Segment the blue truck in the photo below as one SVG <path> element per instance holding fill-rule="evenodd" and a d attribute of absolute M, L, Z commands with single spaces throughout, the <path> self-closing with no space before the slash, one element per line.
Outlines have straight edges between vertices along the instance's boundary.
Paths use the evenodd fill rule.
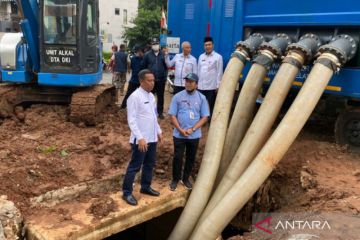
<path fill-rule="evenodd" d="M 318 35 L 324 45 L 335 36 L 341 34 L 348 34 L 358 41 L 360 37 L 360 2 L 345 0 L 325 0 L 314 1 L 308 0 L 298 1 L 276 0 L 272 1 L 264 0 L 188 0 L 184 1 L 168 0 L 168 37 L 179 38 L 180 42 L 190 41 L 192 45 L 192 54 L 197 58 L 203 51 L 203 40 L 205 36 L 212 36 L 214 40 L 215 50 L 223 56 L 225 66 L 235 48 L 237 42 L 246 39 L 253 33 L 260 33 L 269 39 L 276 33 L 286 33 L 295 43 L 305 33 L 309 32 Z M 360 146 L 360 53 L 359 46 L 355 57 L 342 68 L 330 81 L 322 98 L 322 102 L 330 108 L 331 115 L 336 117 L 335 130 L 335 137 L 338 143 Z M 312 66 L 304 66 L 293 83 L 293 90 L 289 95 L 289 99 L 302 86 Z M 264 86 L 265 91 L 275 75 L 280 64 L 276 62 L 267 74 Z M 244 80 L 251 64 L 248 63 L 239 81 Z"/>

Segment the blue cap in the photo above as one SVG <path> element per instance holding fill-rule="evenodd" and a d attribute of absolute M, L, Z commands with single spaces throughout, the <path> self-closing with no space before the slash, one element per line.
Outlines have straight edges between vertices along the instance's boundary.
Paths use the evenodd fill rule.
<path fill-rule="evenodd" d="M 190 73 L 186 75 L 184 79 L 192 80 L 193 81 L 198 82 L 199 80 L 198 76 L 194 73 Z"/>

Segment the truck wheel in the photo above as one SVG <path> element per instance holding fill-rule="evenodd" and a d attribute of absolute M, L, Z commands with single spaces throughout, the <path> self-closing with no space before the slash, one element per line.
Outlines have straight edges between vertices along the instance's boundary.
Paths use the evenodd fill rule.
<path fill-rule="evenodd" d="M 346 111 L 346 112 L 341 113 L 338 117 L 336 121 L 335 128 L 335 134 L 336 142 L 342 145 L 348 144 L 348 145 L 356 147 L 360 147 L 360 112 L 354 112 L 356 111 L 350 112 Z"/>

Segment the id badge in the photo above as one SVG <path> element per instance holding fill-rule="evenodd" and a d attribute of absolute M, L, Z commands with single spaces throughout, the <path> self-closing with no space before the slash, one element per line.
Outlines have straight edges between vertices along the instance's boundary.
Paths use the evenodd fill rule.
<path fill-rule="evenodd" d="M 195 119 L 195 115 L 193 111 L 190 111 L 189 114 L 190 119 L 193 119 L 191 120 Z"/>

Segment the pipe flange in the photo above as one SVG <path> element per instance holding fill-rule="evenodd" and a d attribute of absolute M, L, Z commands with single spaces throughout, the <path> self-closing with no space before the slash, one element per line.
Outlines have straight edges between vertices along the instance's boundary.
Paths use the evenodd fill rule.
<path fill-rule="evenodd" d="M 271 52 L 275 55 L 276 58 L 281 58 L 286 48 L 291 42 L 291 41 L 290 37 L 286 34 L 282 33 L 279 33 L 274 36 L 274 38 L 269 42 L 263 42 L 260 46 L 258 51 L 267 50 Z"/>
<path fill-rule="evenodd" d="M 232 58 L 234 57 L 238 58 L 241 62 L 245 64 L 246 61 L 250 60 L 249 55 L 248 57 L 247 51 L 240 49 L 241 50 L 237 50 L 233 52 L 231 56 Z"/>
<path fill-rule="evenodd" d="M 305 62 L 311 61 L 309 60 L 312 58 L 312 54 L 311 50 L 303 46 L 298 44 L 299 43 L 292 43 L 294 44 L 290 44 L 287 49 L 287 52 L 292 51 L 297 51 L 303 53 L 305 57 Z"/>
<path fill-rule="evenodd" d="M 264 42 L 260 45 L 259 50 L 260 52 L 264 50 L 268 50 L 269 51 L 273 54 L 274 54 L 276 58 L 278 58 L 282 56 L 282 52 L 280 48 L 277 46 L 269 42 Z"/>
<path fill-rule="evenodd" d="M 241 41 L 237 42 L 236 47 L 237 48 L 241 48 L 246 51 L 247 51 L 250 56 L 253 56 L 259 46 L 265 39 L 262 34 L 258 33 L 253 33 L 255 34 L 250 35 L 250 37 L 244 41 Z"/>
<path fill-rule="evenodd" d="M 319 52 L 322 54 L 327 52 L 332 54 L 336 56 L 339 60 L 340 64 L 343 65 L 349 60 L 356 54 L 357 47 L 357 43 L 354 38 L 349 35 L 343 34 L 342 35 L 334 36 L 336 37 L 332 38 L 331 42 L 327 44 L 322 46 L 319 48 Z"/>
<path fill-rule="evenodd" d="M 276 39 L 280 38 L 286 40 L 287 44 L 287 45 L 291 44 L 292 40 L 291 42 L 291 39 L 287 34 L 283 33 L 278 33 L 278 35 L 277 33 L 275 37 L 274 35 L 274 39 Z"/>
<path fill-rule="evenodd" d="M 301 37 L 297 43 L 290 44 L 286 50 L 287 52 L 292 51 L 300 51 L 305 57 L 304 62 L 306 63 L 310 63 L 313 57 L 318 49 L 321 45 L 321 41 L 319 37 L 316 35 L 311 33 L 307 33 Z"/>
<path fill-rule="evenodd" d="M 348 60 L 354 57 L 356 53 L 357 49 L 357 43 L 355 39 L 351 36 L 346 34 L 342 34 L 342 35 L 335 36 L 332 40 L 331 42 L 336 41 L 336 40 L 344 38 L 345 39 L 350 42 L 351 46 L 350 45 L 351 49 L 350 52 L 348 54 Z"/>

